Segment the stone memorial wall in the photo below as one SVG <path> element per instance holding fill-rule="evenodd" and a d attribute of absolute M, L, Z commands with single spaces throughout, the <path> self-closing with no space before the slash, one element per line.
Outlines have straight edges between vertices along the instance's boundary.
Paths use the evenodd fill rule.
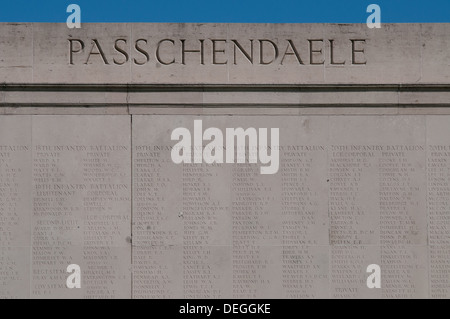
<path fill-rule="evenodd" d="M 250 25 L 86 24 L 78 31 L 56 24 L 0 24 L 0 246 L 0 298 L 446 298 L 450 298 L 450 28 L 448 24 L 384 25 L 381 30 L 372 30 L 363 25 Z M 67 289 L 67 265 L 81 266 L 82 289 Z M 381 266 L 381 289 L 368 289 L 366 268 L 373 263 Z M 184 150 L 180 150 L 181 137 L 173 134 L 180 128 L 189 133 Z M 184 158 L 184 163 L 176 163 L 176 155 Z M 273 131 L 278 128 L 278 143 Z M 227 134 L 232 129 L 239 137 Z"/>

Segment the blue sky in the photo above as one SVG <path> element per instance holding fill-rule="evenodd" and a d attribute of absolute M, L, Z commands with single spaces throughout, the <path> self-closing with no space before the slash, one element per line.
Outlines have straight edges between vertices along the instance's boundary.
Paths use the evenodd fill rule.
<path fill-rule="evenodd" d="M 220 22 L 231 23 L 238 22 L 249 23 L 253 22 L 266 23 L 365 23 L 368 15 L 365 10 L 370 3 L 380 4 L 383 23 L 431 22 L 450 22 L 450 0 L 306 0 L 178 0 L 40 0 L 3 0 L 2 7 L 0 11 L 0 22 L 65 22 L 68 15 L 66 11 L 67 6 L 72 3 L 80 5 L 82 12 L 82 22 Z"/>

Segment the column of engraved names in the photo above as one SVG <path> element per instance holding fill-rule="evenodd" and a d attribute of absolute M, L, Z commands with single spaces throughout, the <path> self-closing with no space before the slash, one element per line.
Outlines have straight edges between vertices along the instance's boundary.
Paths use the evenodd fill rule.
<path fill-rule="evenodd" d="M 377 236 L 379 233 L 378 229 L 373 227 L 373 220 L 377 221 L 377 210 L 373 208 L 372 204 L 376 203 L 377 195 L 371 190 L 376 190 L 372 177 L 377 168 L 376 162 L 377 152 L 382 147 L 378 145 L 332 145 L 329 163 L 329 187 L 330 231 L 330 245 L 358 245 L 379 244 Z"/>
<path fill-rule="evenodd" d="M 282 160 L 280 169 L 281 179 L 281 185 L 282 243 L 283 247 L 282 258 L 282 278 L 284 297 L 298 299 L 328 297 L 328 264 L 324 261 L 328 260 L 328 201 L 324 200 L 327 195 L 326 168 L 327 148 L 323 145 L 288 145 L 280 147 Z"/>
<path fill-rule="evenodd" d="M 130 164 L 128 126 L 127 118 L 113 117 L 104 118 L 85 116 L 76 117 L 55 116 L 33 118 L 33 214 L 32 297 L 95 298 L 122 298 L 129 297 L 130 277 L 127 273 L 130 261 L 129 243 L 125 239 L 130 236 L 130 197 L 131 193 L 129 168 Z M 67 275 L 66 269 L 69 264 L 77 264 L 82 268 L 82 289 L 67 289 L 66 284 Z M 114 130 L 105 129 L 109 124 Z M 53 134 L 57 130 L 65 134 Z M 102 131 L 97 131 L 97 127 L 103 127 Z M 109 137 L 115 142 L 110 144 Z"/>
<path fill-rule="evenodd" d="M 230 221 L 229 204 L 230 200 L 229 165 L 192 163 L 174 164 L 171 154 L 180 150 L 174 149 L 170 140 L 170 132 L 164 123 L 150 116 L 133 116 L 133 164 L 134 170 L 133 213 L 133 298 L 226 298 L 231 296 L 231 247 Z M 180 126 L 192 126 L 192 121 L 185 117 L 170 117 Z"/>
<path fill-rule="evenodd" d="M 365 289 L 365 278 L 363 274 L 366 266 L 365 262 L 367 257 L 375 252 L 367 246 L 379 244 L 379 228 L 373 225 L 378 225 L 377 192 L 378 188 L 373 179 L 377 169 L 377 152 L 381 149 L 381 145 L 371 145 L 352 144 L 348 145 L 331 145 L 329 160 L 329 204 L 330 226 L 331 262 L 331 281 L 332 287 L 331 298 L 355 298 L 362 295 L 362 289 Z"/>
<path fill-rule="evenodd" d="M 61 155 L 63 151 L 79 152 L 85 150 L 85 146 L 75 145 L 67 146 L 33 145 L 33 182 L 34 187 L 33 194 L 33 250 L 32 259 L 33 277 L 32 296 L 39 298 L 51 297 L 56 291 L 65 289 L 65 271 L 67 266 L 73 263 L 79 263 L 66 250 L 77 243 L 73 240 L 75 232 L 80 238 L 82 234 L 82 225 L 78 218 L 82 213 L 79 203 L 73 203 L 69 200 L 76 197 L 80 198 L 80 192 L 86 189 L 86 185 L 78 184 L 73 184 L 66 181 Z"/>
<path fill-rule="evenodd" d="M 450 145 L 438 145 L 433 143 L 432 145 L 428 145 L 427 167 L 428 191 L 428 216 L 429 220 L 428 227 L 428 235 L 430 254 L 430 275 L 430 298 L 448 298 L 450 295 L 450 182 Z"/>
<path fill-rule="evenodd" d="M 181 284 L 181 279 L 177 280 L 176 275 L 177 271 L 175 265 L 179 260 L 172 257 L 179 252 L 179 246 L 174 245 L 182 243 L 178 239 L 181 235 L 180 228 L 175 224 L 180 217 L 170 205 L 174 200 L 170 199 L 177 187 L 173 180 L 174 178 L 169 173 L 174 165 L 170 159 L 171 147 L 164 145 L 151 145 L 135 144 L 134 148 L 133 161 L 133 181 L 134 185 L 133 196 L 133 298 L 166 298 L 183 297 L 176 290 L 176 286 Z"/>
<path fill-rule="evenodd" d="M 111 262 L 122 256 L 114 250 L 118 240 L 127 237 L 123 230 L 123 225 L 129 223 L 129 217 L 113 213 L 114 207 L 120 201 L 130 201 L 129 187 L 126 183 L 114 182 L 122 177 L 117 163 L 111 163 L 110 158 L 112 152 L 127 152 L 127 146 L 114 146 L 98 145 L 94 146 L 78 145 L 36 145 L 33 162 L 34 188 L 34 207 L 33 212 L 36 222 L 34 226 L 33 263 L 35 267 L 34 292 L 37 296 L 46 296 L 56 289 L 65 289 L 65 267 L 73 263 L 86 265 L 83 274 L 86 281 L 85 297 L 113 298 L 117 295 L 111 283 L 125 278 L 120 278 Z M 81 179 L 72 184 L 71 168 L 64 165 L 66 157 L 80 157 Z M 72 246 L 78 246 L 81 250 L 71 254 L 66 249 Z M 38 276 L 39 271 L 48 276 Z M 83 240 L 73 240 L 80 237 Z"/>
<path fill-rule="evenodd" d="M 280 196 L 276 194 L 279 190 L 280 178 L 279 174 L 274 176 L 268 176 L 260 175 L 259 168 L 252 164 L 239 164 L 232 167 L 232 223 L 233 257 L 232 269 L 233 273 L 233 298 L 280 297 L 277 293 L 281 287 L 281 274 L 275 261 L 281 260 L 281 222 L 279 210 Z"/>
<path fill-rule="evenodd" d="M 118 155 L 122 157 L 128 157 L 130 152 L 129 145 L 93 145 L 88 147 L 86 155 L 82 160 L 83 182 L 87 188 L 83 198 L 83 209 L 85 216 L 83 223 L 84 232 L 83 253 L 83 259 L 87 268 L 84 275 L 86 282 L 86 298 L 112 298 L 130 296 L 127 292 L 117 292 L 118 283 L 128 282 L 129 278 L 118 266 L 116 262 L 120 259 L 130 257 L 117 247 L 123 247 L 125 243 L 129 241 L 130 235 L 129 228 L 131 215 L 125 213 L 131 202 L 131 188 L 129 182 L 128 168 L 124 162 L 117 159 Z"/>
<path fill-rule="evenodd" d="M 413 247 L 425 244 L 426 229 L 425 182 L 425 145 L 384 145 L 379 158 L 380 226 L 381 260 L 384 281 L 383 296 L 387 298 L 416 298 L 422 292 L 419 272 L 426 269 L 421 251 L 424 247 Z"/>
<path fill-rule="evenodd" d="M 214 299 L 228 297 L 231 291 L 228 287 L 229 279 L 225 270 L 230 268 L 227 256 L 229 252 L 228 230 L 229 200 L 226 189 L 222 190 L 223 184 L 227 184 L 228 169 L 222 164 L 183 164 L 182 173 L 182 202 L 183 238 L 183 285 L 185 298 L 210 298 Z"/>
<path fill-rule="evenodd" d="M 31 216 L 29 202 L 29 170 L 31 158 L 31 146 L 25 141 L 16 141 L 0 129 L 2 136 L 0 136 L 0 299 L 7 298 L 24 298 L 29 297 L 29 268 L 30 240 L 29 225 Z M 22 142 L 23 144 L 14 144 L 18 142 Z"/>

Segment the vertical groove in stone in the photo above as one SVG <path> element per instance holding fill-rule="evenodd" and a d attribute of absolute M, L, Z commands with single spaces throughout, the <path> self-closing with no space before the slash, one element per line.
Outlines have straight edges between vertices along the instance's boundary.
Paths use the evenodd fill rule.
<path fill-rule="evenodd" d="M 133 248 L 134 244 L 133 231 L 133 214 L 134 192 L 134 171 L 133 150 L 133 119 L 132 115 L 128 115 L 130 119 L 130 142 L 131 148 L 130 146 L 131 162 L 131 199 L 130 203 L 131 207 L 131 216 L 130 220 L 131 224 L 131 244 L 130 242 L 131 248 L 131 282 L 131 299 L 133 299 L 133 285 L 134 287 L 133 277 L 134 271 L 133 266 L 134 268 L 133 261 Z"/>

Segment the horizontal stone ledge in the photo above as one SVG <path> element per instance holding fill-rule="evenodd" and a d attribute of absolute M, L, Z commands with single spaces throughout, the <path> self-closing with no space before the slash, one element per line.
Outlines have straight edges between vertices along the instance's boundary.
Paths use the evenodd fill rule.
<path fill-rule="evenodd" d="M 50 106 L 34 106 L 24 107 L 0 106 L 0 115 L 106 115 L 120 115 L 124 116 L 141 115 L 182 115 L 205 116 L 311 116 L 350 116 L 371 115 L 376 116 L 399 115 L 450 115 L 450 107 L 432 106 L 401 107 L 371 106 L 360 107 L 356 106 L 321 106 L 299 107 L 222 107 L 184 107 L 176 106 L 172 107 L 154 106 L 150 107 L 146 106 L 92 106 L 88 107 L 72 106 Z"/>
<path fill-rule="evenodd" d="M 450 107 L 450 85 L 433 84 L 423 85 L 305 85 L 298 86 L 290 85 L 261 86 L 257 85 L 201 85 L 60 85 L 41 85 L 5 84 L 0 87 L 0 106 L 15 108 L 44 107 L 128 107 L 133 106 L 147 108 L 171 108 L 175 107 L 190 108 L 262 108 L 266 107 L 283 108 L 332 107 L 424 107 L 428 106 L 441 107 Z"/>
<path fill-rule="evenodd" d="M 156 91 L 160 92 L 187 91 L 250 91 L 254 90 L 258 91 L 262 90 L 285 91 L 332 91 L 336 90 L 343 91 L 363 91 L 367 90 L 376 91 L 440 91 L 450 91 L 450 84 L 430 83 L 409 83 L 387 84 L 354 84 L 350 83 L 334 84 L 230 84 L 174 84 L 170 83 L 148 84 L 133 83 L 121 84 L 76 84 L 60 83 L 56 84 L 38 83 L 5 83 L 0 83 L 0 91 L 56 91 L 67 92 L 74 91 L 78 92 L 82 91 L 93 92 L 111 92 Z"/>

